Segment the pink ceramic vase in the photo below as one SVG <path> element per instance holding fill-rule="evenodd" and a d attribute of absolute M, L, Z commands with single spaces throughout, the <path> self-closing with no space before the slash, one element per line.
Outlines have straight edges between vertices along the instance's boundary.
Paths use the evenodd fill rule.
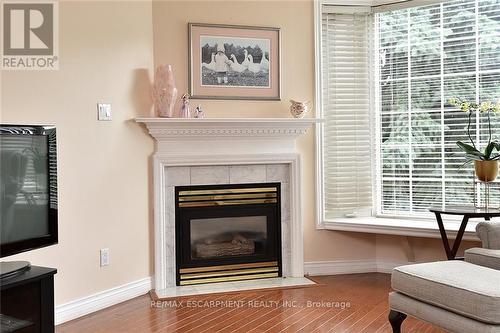
<path fill-rule="evenodd" d="M 172 69 L 172 65 L 159 65 L 156 70 L 154 79 L 153 96 L 155 112 L 158 117 L 163 117 L 170 118 L 173 116 L 174 106 L 176 102 L 177 94 L 177 88 L 176 88 Z"/>

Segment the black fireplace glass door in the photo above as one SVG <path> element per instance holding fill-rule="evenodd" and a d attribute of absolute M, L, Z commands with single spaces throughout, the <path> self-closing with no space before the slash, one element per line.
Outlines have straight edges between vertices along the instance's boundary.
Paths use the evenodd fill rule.
<path fill-rule="evenodd" d="M 269 242 L 267 230 L 267 216 L 244 216 L 240 217 L 227 217 L 192 219 L 190 222 L 191 260 L 200 260 L 228 258 L 242 256 L 264 255 Z"/>
<path fill-rule="evenodd" d="M 245 206 L 213 207 L 209 210 L 197 208 L 183 208 L 178 210 L 178 226 L 180 231 L 177 235 L 177 248 L 180 267 L 201 267 L 205 266 L 267 261 L 279 261 L 281 257 L 281 243 L 279 219 L 279 211 L 272 205 L 249 205 Z"/>

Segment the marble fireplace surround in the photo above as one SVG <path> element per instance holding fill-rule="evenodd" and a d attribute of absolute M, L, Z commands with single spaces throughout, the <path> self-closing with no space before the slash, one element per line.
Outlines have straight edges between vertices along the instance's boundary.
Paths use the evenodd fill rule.
<path fill-rule="evenodd" d="M 303 278 L 303 228 L 301 210 L 301 160 L 296 148 L 295 141 L 300 135 L 305 134 L 310 126 L 318 121 L 317 119 L 245 118 L 228 119 L 224 118 L 192 119 L 137 118 L 137 122 L 146 124 L 150 135 L 157 139 L 156 150 L 153 158 L 154 178 L 154 219 L 155 265 L 154 286 L 157 296 L 168 295 L 173 288 L 194 288 L 192 287 L 175 287 L 175 234 L 174 187 L 184 185 L 228 184 L 249 183 L 282 182 L 281 212 L 283 277 Z M 248 281 L 241 281 L 241 285 L 248 285 Z M 200 291 L 203 286 L 196 286 Z"/>

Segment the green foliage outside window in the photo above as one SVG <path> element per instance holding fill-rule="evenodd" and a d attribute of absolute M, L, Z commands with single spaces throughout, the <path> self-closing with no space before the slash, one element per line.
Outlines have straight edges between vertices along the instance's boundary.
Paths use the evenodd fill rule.
<path fill-rule="evenodd" d="M 382 212 L 410 211 L 408 196 L 413 199 L 412 212 L 426 211 L 428 207 L 443 202 L 442 193 L 445 193 L 447 203 L 471 204 L 473 200 L 471 186 L 469 182 L 472 172 L 470 166 L 461 168 L 465 154 L 455 142 L 469 142 L 468 133 L 476 140 L 478 146 L 485 147 L 490 139 L 487 114 L 471 113 L 471 128 L 468 132 L 468 115 L 447 101 L 453 98 L 477 102 L 488 101 L 498 102 L 500 97 L 500 0 L 458 0 L 435 5 L 413 8 L 378 14 L 377 18 L 379 42 L 378 56 L 380 68 L 379 77 L 381 138 Z M 492 141 L 500 140 L 500 114 L 491 112 Z"/>

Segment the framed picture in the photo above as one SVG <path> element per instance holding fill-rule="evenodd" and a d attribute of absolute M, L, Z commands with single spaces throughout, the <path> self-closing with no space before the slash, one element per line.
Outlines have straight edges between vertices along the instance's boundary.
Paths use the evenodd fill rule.
<path fill-rule="evenodd" d="M 189 84 L 191 98 L 208 99 L 268 100 L 280 100 L 280 28 L 274 28 L 205 24 L 189 23 Z"/>

